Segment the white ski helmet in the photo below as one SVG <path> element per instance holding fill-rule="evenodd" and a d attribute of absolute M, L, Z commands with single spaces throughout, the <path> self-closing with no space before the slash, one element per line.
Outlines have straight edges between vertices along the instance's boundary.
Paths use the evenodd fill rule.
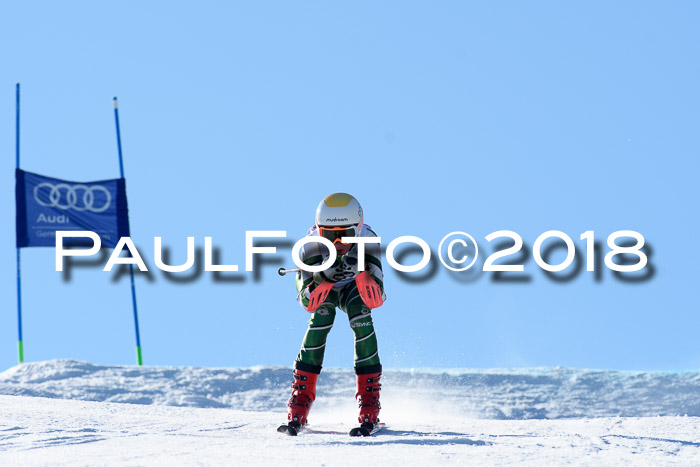
<path fill-rule="evenodd" d="M 338 226 L 347 226 L 354 225 L 359 230 L 363 223 L 363 211 L 359 202 L 352 195 L 345 193 L 334 193 L 325 197 L 318 205 L 315 218 L 316 226 L 327 226 L 331 227 Z"/>

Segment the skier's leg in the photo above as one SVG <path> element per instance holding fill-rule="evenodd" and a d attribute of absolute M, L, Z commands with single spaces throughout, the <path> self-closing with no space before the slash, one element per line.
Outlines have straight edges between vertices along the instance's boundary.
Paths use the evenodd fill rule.
<path fill-rule="evenodd" d="M 331 291 L 325 302 L 313 313 L 311 318 L 298 355 L 296 361 L 309 365 L 317 366 L 320 373 L 320 368 L 323 362 L 325 351 L 326 339 L 333 325 L 336 314 L 337 298 L 337 292 Z"/>
<path fill-rule="evenodd" d="M 347 314 L 355 339 L 355 367 L 366 367 L 380 364 L 377 341 L 373 324 L 371 313 L 372 310 L 365 305 L 360 296 L 355 283 L 350 283 L 340 291 L 339 304 L 341 309 Z"/>
<path fill-rule="evenodd" d="M 361 299 L 354 282 L 342 290 L 339 298 L 341 309 L 348 314 L 349 321 L 355 337 L 355 368 L 357 389 L 356 396 L 360 410 L 358 420 L 362 423 L 377 423 L 380 409 L 379 394 L 381 387 L 380 381 L 382 370 L 379 358 L 377 341 L 370 310 Z"/>
<path fill-rule="evenodd" d="M 300 425 L 306 423 L 308 414 L 315 399 L 316 393 L 316 383 L 321 370 L 325 349 L 326 339 L 335 319 L 337 302 L 337 292 L 331 291 L 326 300 L 313 314 L 309 322 L 309 326 L 303 340 L 301 349 L 294 364 L 293 379 L 292 385 L 293 391 L 288 404 L 288 421 Z"/>

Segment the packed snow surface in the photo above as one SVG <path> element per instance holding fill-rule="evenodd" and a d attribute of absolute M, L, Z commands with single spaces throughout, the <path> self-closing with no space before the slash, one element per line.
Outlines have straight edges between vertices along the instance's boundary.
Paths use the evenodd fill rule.
<path fill-rule="evenodd" d="M 631 372 L 563 369 L 505 370 L 388 370 L 383 374 L 382 417 L 388 427 L 372 438 L 350 438 L 346 432 L 357 423 L 352 370 L 323 369 L 307 432 L 293 439 L 276 433 L 275 428 L 287 418 L 285 406 L 290 390 L 291 368 L 261 367 L 238 369 L 102 366 L 64 359 L 15 366 L 0 375 L 0 465 L 33 464 L 189 464 L 350 465 L 383 463 L 393 465 L 475 464 L 573 464 L 700 465 L 700 372 Z"/>

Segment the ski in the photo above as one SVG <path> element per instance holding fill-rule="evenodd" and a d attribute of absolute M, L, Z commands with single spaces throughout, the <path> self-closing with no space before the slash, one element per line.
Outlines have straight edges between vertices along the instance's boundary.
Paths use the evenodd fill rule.
<path fill-rule="evenodd" d="M 277 428 L 277 432 L 285 434 L 289 436 L 296 436 L 306 428 L 306 424 L 302 425 L 295 423 L 289 422 L 291 423 L 281 425 Z"/>
<path fill-rule="evenodd" d="M 370 423 L 363 423 L 360 427 L 356 427 L 351 429 L 349 433 L 350 436 L 355 437 L 364 436 L 362 437 L 372 436 L 387 425 L 384 423 L 378 423 L 374 424 Z"/>

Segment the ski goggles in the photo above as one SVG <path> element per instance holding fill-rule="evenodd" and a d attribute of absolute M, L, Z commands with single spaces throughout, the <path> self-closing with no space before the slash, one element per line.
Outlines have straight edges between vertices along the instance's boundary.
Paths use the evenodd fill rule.
<path fill-rule="evenodd" d="M 358 226 L 354 225 L 347 226 L 341 226 L 331 227 L 319 226 L 318 229 L 319 235 L 329 240 L 334 244 L 339 242 L 342 243 L 340 238 L 347 237 L 353 237 L 358 236 Z"/>

